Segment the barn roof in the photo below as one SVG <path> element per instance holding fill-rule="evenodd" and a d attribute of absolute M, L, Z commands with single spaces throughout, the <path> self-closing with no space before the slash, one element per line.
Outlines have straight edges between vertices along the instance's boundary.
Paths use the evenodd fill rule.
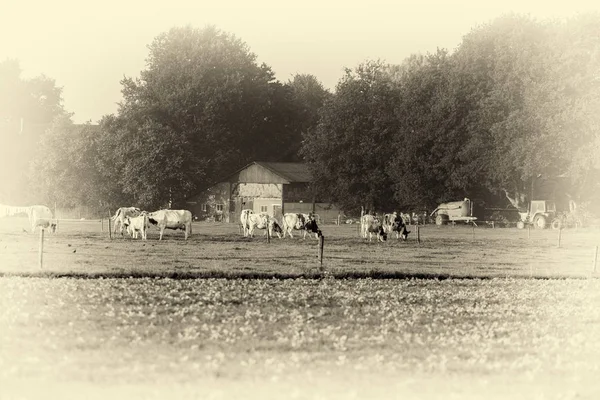
<path fill-rule="evenodd" d="M 304 183 L 311 182 L 312 176 L 306 164 L 302 163 L 284 162 L 254 162 L 254 163 L 263 167 L 280 176 L 291 183 Z"/>

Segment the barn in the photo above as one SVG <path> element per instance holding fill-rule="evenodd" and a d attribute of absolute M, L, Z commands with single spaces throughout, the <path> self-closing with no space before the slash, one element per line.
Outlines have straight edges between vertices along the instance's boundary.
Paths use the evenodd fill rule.
<path fill-rule="evenodd" d="M 335 220 L 340 212 L 335 206 L 323 201 L 313 194 L 310 190 L 311 175 L 306 164 L 300 163 L 276 162 L 263 162 L 255 161 L 238 170 L 187 201 L 187 206 L 196 219 L 238 223 L 241 209 L 252 209 L 255 213 L 263 212 L 280 219 L 284 213 L 292 212 L 315 213 L 321 222 L 327 222 Z"/>

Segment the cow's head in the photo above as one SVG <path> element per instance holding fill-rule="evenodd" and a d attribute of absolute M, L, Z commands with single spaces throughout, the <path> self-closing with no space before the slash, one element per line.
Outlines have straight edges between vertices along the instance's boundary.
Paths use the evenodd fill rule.
<path fill-rule="evenodd" d="M 295 215 L 297 215 L 297 218 L 296 229 L 302 229 L 304 228 L 307 221 L 306 220 L 303 214 L 299 213 Z"/>
<path fill-rule="evenodd" d="M 404 226 L 404 228 L 402 232 L 400 234 L 400 238 L 401 236 L 402 240 L 407 240 L 408 236 L 408 234 L 411 232 L 406 229 L 406 226 Z"/>
<path fill-rule="evenodd" d="M 313 219 L 308 221 L 307 221 L 304 227 L 307 231 L 315 233 L 318 233 L 319 229 L 315 220 Z"/>
<path fill-rule="evenodd" d="M 281 240 L 281 236 L 283 233 L 283 231 L 281 227 L 278 223 L 278 222 L 274 220 L 270 220 L 270 224 L 272 228 L 272 230 Z"/>

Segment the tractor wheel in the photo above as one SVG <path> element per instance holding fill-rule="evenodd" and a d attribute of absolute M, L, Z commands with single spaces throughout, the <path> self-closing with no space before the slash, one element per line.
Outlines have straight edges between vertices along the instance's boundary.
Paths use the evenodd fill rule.
<path fill-rule="evenodd" d="M 516 225 L 517 228 L 520 229 L 524 229 L 525 225 L 526 224 L 522 221 L 518 221 Z"/>
<path fill-rule="evenodd" d="M 543 215 L 538 215 L 534 218 L 533 223 L 534 227 L 538 228 L 539 229 L 545 229 L 547 226 L 547 218 Z"/>
<path fill-rule="evenodd" d="M 557 218 L 558 219 L 554 219 L 551 224 L 552 229 L 555 230 L 561 229 L 563 226 L 562 220 Z"/>
<path fill-rule="evenodd" d="M 448 217 L 444 215 L 437 215 L 435 221 L 436 225 L 441 226 L 441 225 L 445 225 L 448 221 Z"/>

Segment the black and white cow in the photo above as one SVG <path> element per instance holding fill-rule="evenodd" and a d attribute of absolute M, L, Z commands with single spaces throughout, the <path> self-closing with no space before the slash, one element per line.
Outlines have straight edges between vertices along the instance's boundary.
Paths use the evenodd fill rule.
<path fill-rule="evenodd" d="M 362 233 L 363 239 L 369 237 L 369 241 L 371 241 L 373 233 L 374 235 L 375 233 L 377 241 L 383 242 L 387 240 L 387 234 L 384 229 L 382 221 L 378 218 L 368 214 L 363 215 L 361 221 Z"/>

